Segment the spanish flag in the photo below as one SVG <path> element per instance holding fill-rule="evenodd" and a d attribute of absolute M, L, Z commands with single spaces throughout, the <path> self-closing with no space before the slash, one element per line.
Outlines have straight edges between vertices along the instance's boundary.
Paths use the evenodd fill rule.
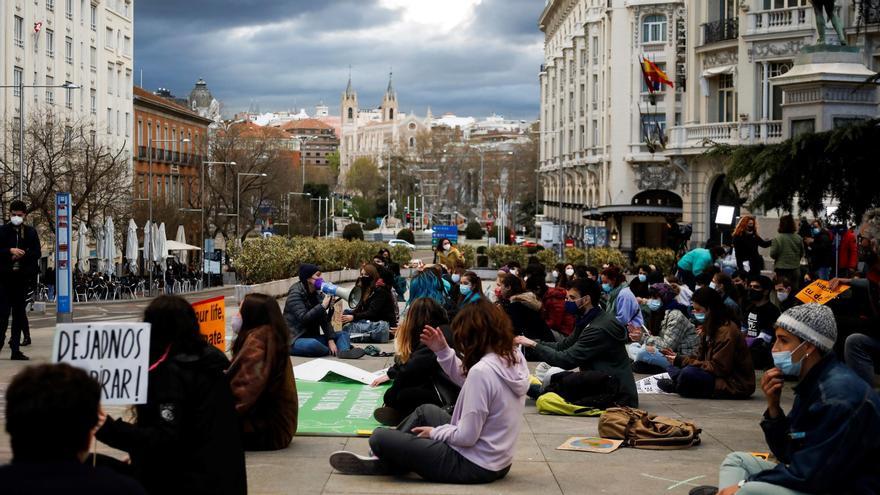
<path fill-rule="evenodd" d="M 647 85 L 652 91 L 659 90 L 662 85 L 666 85 L 671 87 L 675 87 L 673 83 L 664 72 L 657 65 L 646 58 L 642 58 L 642 71 Z"/>

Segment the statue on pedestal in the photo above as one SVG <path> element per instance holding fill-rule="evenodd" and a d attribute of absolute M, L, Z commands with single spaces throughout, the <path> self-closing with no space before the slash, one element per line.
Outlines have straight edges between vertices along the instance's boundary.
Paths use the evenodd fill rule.
<path fill-rule="evenodd" d="M 835 12 L 835 0 L 811 0 L 814 9 L 814 13 L 818 35 L 817 44 L 825 44 L 826 20 L 826 13 L 830 20 L 838 36 L 839 42 L 842 47 L 847 44 L 840 19 Z"/>

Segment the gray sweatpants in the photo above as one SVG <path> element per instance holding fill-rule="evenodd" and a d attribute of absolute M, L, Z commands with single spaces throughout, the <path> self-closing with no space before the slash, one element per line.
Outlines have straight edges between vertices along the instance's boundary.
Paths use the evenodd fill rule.
<path fill-rule="evenodd" d="M 776 464 L 772 462 L 766 461 L 744 452 L 734 452 L 727 455 L 720 468 L 719 481 L 719 489 L 723 489 L 736 484 L 757 473 L 774 468 Z M 736 495 L 806 495 L 800 492 L 780 486 L 762 482 L 746 482 Z"/>

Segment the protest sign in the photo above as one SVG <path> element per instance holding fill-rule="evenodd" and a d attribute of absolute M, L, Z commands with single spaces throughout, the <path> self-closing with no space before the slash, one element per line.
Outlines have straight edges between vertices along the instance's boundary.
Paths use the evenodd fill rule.
<path fill-rule="evenodd" d="M 324 359 L 314 359 L 305 363 L 298 365 L 293 368 L 294 376 L 299 380 L 316 382 L 321 381 L 340 381 L 332 376 L 337 375 L 346 379 L 368 385 L 372 383 L 377 377 L 384 375 L 387 369 L 384 369 L 377 372 L 369 372 L 352 365 L 334 360 Z"/>
<path fill-rule="evenodd" d="M 797 299 L 805 303 L 815 303 L 823 305 L 830 301 L 842 293 L 849 289 L 849 286 L 844 284 L 839 285 L 836 289 L 832 290 L 828 281 L 822 280 L 817 280 L 806 287 L 796 295 Z"/>
<path fill-rule="evenodd" d="M 147 397 L 150 335 L 150 324 L 141 322 L 118 322 L 116 323 L 71 323 L 57 325 L 53 346 L 52 361 L 57 363 L 63 362 L 82 369 L 89 373 L 101 386 L 102 405 L 126 405 L 146 403 Z"/>
<path fill-rule="evenodd" d="M 599 453 L 610 453 L 619 448 L 623 442 L 622 440 L 608 439 L 597 437 L 571 437 L 556 449 L 559 450 L 564 450 L 579 451 Z"/>
<path fill-rule="evenodd" d="M 300 436 L 359 436 L 370 435 L 375 428 L 381 425 L 372 417 L 375 409 L 382 406 L 388 385 L 374 387 L 351 381 L 323 381 L 315 382 L 296 379 L 298 397 L 298 424 L 296 434 Z"/>
<path fill-rule="evenodd" d="M 225 296 L 219 296 L 214 298 L 193 303 L 192 305 L 196 313 L 199 324 L 200 332 L 205 338 L 208 343 L 214 346 L 222 352 L 226 352 Z"/>
<path fill-rule="evenodd" d="M 637 381 L 636 382 L 637 394 L 669 394 L 660 389 L 660 388 L 657 384 L 660 379 L 670 379 L 670 375 L 667 373 L 662 373 L 656 375 L 650 376 Z"/>

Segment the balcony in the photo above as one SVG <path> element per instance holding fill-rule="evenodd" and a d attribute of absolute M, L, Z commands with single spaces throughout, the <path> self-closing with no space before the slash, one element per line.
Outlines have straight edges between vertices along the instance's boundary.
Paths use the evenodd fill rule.
<path fill-rule="evenodd" d="M 734 40 L 738 38 L 738 18 L 729 18 L 707 23 L 702 25 L 702 45 L 706 45 L 728 40 Z"/>
<path fill-rule="evenodd" d="M 761 35 L 813 29 L 814 23 L 814 16 L 812 7 L 803 6 L 790 8 L 765 10 L 752 12 L 747 13 L 747 23 L 748 25 L 746 35 Z"/>
<path fill-rule="evenodd" d="M 772 144 L 783 141 L 782 121 L 762 121 L 760 122 L 732 122 L 688 125 L 671 127 L 668 133 L 669 139 L 666 149 L 705 149 L 717 144 L 739 145 Z"/>

